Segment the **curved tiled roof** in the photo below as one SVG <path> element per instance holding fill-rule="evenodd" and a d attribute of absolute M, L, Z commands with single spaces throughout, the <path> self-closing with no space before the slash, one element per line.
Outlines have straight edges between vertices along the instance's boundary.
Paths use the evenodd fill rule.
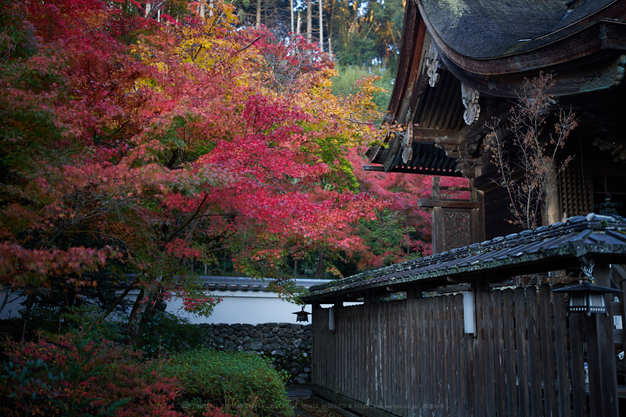
<path fill-rule="evenodd" d="M 352 292 L 420 281 L 443 279 L 450 277 L 460 281 L 475 278 L 489 272 L 499 271 L 510 276 L 533 272 L 557 270 L 566 267 L 564 262 L 568 262 L 570 267 L 577 264 L 577 258 L 586 255 L 610 255 L 616 263 L 622 263 L 626 258 L 626 220 L 619 216 L 605 216 L 592 213 L 586 216 L 577 216 L 560 223 L 502 237 L 414 260 L 362 273 L 343 279 L 311 287 L 309 295 L 302 300 L 309 302 L 346 295 Z"/>
<path fill-rule="evenodd" d="M 202 282 L 205 288 L 210 291 L 245 291 L 260 292 L 258 291 L 273 292 L 270 283 L 275 280 L 269 278 L 261 279 L 245 277 L 206 276 L 200 276 L 199 278 Z M 326 283 L 330 282 L 330 280 L 311 279 L 301 278 L 297 278 L 292 280 L 295 285 L 308 288 L 321 282 Z"/>
<path fill-rule="evenodd" d="M 232 291 L 255 292 L 274 292 L 270 284 L 275 280 L 271 278 L 232 277 L 228 276 L 198 276 L 197 278 L 202 284 L 205 290 L 210 291 Z M 331 282 L 331 280 L 325 279 L 295 278 L 287 279 L 297 286 L 302 287 L 307 289 L 317 284 Z M 126 274 L 128 281 L 119 286 L 125 287 L 138 276 L 136 274 Z"/>
<path fill-rule="evenodd" d="M 445 43 L 459 54 L 476 59 L 488 59 L 531 51 L 563 38 L 583 29 L 603 17 L 602 11 L 617 0 L 590 0 L 577 2 L 570 0 L 419 0 L 426 18 L 434 31 Z"/>

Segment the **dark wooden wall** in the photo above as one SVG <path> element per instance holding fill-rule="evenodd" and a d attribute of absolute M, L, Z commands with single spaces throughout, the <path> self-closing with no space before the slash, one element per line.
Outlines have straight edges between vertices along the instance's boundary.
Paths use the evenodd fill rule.
<path fill-rule="evenodd" d="M 463 299 L 460 294 L 335 308 L 335 332 L 328 331 L 329 309 L 316 307 L 313 313 L 313 347 L 312 388 L 320 395 L 336 394 L 333 400 L 342 399 L 356 411 L 365 404 L 398 416 L 587 416 L 588 409 L 584 387 L 582 334 L 571 334 L 567 326 L 564 296 L 551 293 L 548 286 L 476 292 L 477 335 L 464 334 Z M 364 415 L 380 415 L 375 410 Z"/>

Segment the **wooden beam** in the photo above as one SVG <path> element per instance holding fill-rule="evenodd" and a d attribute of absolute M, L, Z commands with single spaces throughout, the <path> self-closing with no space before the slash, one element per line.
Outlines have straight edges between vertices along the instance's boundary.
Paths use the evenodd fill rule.
<path fill-rule="evenodd" d="M 383 172 L 384 171 L 384 167 L 381 165 L 364 165 L 363 168 L 364 171 L 379 171 Z"/>
<path fill-rule="evenodd" d="M 416 127 L 415 127 L 414 127 L 412 136 L 414 141 L 420 143 L 429 143 L 452 144 L 459 144 L 463 137 L 457 130 L 448 130 Z"/>
<path fill-rule="evenodd" d="M 439 186 L 438 188 L 439 190 L 448 191 L 471 191 L 473 190 L 469 187 L 465 187 L 449 186 Z"/>
<path fill-rule="evenodd" d="M 421 207 L 431 208 L 435 207 L 446 208 L 463 208 L 474 209 L 479 207 L 478 202 L 473 202 L 469 200 L 449 199 L 440 199 L 436 200 L 424 199 L 418 199 L 418 206 Z"/>

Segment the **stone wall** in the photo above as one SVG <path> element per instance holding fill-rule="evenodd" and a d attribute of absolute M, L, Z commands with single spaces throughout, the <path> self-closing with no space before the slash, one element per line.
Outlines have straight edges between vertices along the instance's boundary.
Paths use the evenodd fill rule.
<path fill-rule="evenodd" d="M 271 359 L 273 368 L 286 371 L 290 376 L 290 382 L 300 384 L 308 383 L 310 378 L 312 335 L 311 325 L 283 323 L 267 323 L 258 325 L 242 324 L 201 324 L 197 325 L 202 329 L 205 344 L 218 350 L 243 351 L 254 353 Z"/>

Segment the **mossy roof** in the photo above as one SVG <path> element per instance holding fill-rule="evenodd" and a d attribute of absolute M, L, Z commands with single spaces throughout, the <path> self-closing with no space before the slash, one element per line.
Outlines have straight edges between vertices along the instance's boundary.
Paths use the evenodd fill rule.
<path fill-rule="evenodd" d="M 579 260 L 584 256 L 603 257 L 612 263 L 626 263 L 626 219 L 619 216 L 599 215 L 592 213 L 586 216 L 577 216 L 552 225 L 501 237 L 418 259 L 365 272 L 342 279 L 311 287 L 307 296 L 302 299 L 306 302 L 321 302 L 368 290 L 415 283 L 448 280 L 455 282 L 470 282 L 476 279 L 485 279 L 493 281 L 512 276 L 543 271 L 550 271 L 580 266 Z"/>
<path fill-rule="evenodd" d="M 487 59 L 527 52 L 564 38 L 589 26 L 604 17 L 603 11 L 617 0 L 588 0 L 584 1 L 562 0 L 419 0 L 420 6 L 432 28 L 445 43 L 461 55 L 476 59 Z"/>

